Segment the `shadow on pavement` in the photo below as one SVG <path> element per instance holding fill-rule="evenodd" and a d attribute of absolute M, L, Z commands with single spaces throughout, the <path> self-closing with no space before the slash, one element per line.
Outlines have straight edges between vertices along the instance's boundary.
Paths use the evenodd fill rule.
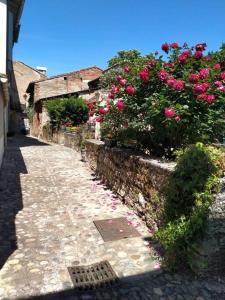
<path fill-rule="evenodd" d="M 5 151 L 2 166 L 0 170 L 0 270 L 7 260 L 10 255 L 17 249 L 17 241 L 15 223 L 15 218 L 18 212 L 23 209 L 23 203 L 20 179 L 20 174 L 27 174 L 27 170 L 20 149 L 21 147 L 34 146 L 39 146 L 48 145 L 37 140 L 29 137 L 23 136 L 18 136 L 13 138 L 9 138 L 8 145 Z"/>

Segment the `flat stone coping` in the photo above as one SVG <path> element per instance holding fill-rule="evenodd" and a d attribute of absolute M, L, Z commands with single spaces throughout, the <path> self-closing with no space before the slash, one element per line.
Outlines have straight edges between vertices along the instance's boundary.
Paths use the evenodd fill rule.
<path fill-rule="evenodd" d="M 144 154 L 140 154 L 140 152 L 135 151 L 131 149 L 126 149 L 122 148 L 112 147 L 112 151 L 117 152 L 122 152 L 126 153 L 131 156 L 134 157 L 138 158 L 142 163 L 150 164 L 156 167 L 170 171 L 173 171 L 176 165 L 176 162 L 170 162 L 172 161 L 166 162 L 160 159 L 151 158 Z M 85 141 L 87 142 L 85 143 L 92 144 L 95 146 L 104 146 L 105 144 L 104 142 L 99 140 L 93 139 L 89 139 Z"/>

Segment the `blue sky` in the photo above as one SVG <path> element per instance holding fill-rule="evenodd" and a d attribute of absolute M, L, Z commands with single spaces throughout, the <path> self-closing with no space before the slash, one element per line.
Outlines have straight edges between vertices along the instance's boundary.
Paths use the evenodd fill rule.
<path fill-rule="evenodd" d="M 206 42 L 209 50 L 216 50 L 225 40 L 225 0 L 124 0 L 87 0 L 83 1 L 75 0 L 27 0 L 21 21 L 21 30 L 18 44 L 14 45 L 14 59 L 22 61 L 34 67 L 39 66 L 46 66 L 48 70 L 48 75 L 54 75 L 94 65 L 104 68 L 108 67 L 106 62 L 120 50 L 137 49 L 143 54 L 158 50 L 163 42 L 177 42 L 181 44 L 185 42 L 191 45 L 200 42 Z"/>

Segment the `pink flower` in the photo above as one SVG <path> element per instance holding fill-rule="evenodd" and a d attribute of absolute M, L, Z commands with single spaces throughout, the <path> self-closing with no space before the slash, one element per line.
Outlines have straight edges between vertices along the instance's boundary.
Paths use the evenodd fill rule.
<path fill-rule="evenodd" d="M 121 86 L 125 86 L 127 82 L 127 80 L 125 79 L 121 79 L 119 82 Z"/>
<path fill-rule="evenodd" d="M 188 56 L 182 53 L 182 55 L 181 53 L 178 57 L 178 61 L 181 63 L 185 63 L 187 61 L 188 57 Z"/>
<path fill-rule="evenodd" d="M 148 61 L 147 64 L 150 68 L 154 68 L 156 65 L 156 61 L 153 59 L 152 59 Z"/>
<path fill-rule="evenodd" d="M 102 116 L 97 116 L 95 120 L 96 120 L 96 122 L 102 123 L 104 120 Z"/>
<path fill-rule="evenodd" d="M 169 74 L 168 73 L 168 72 L 163 69 L 161 69 L 158 73 L 158 78 L 163 81 L 167 81 L 165 80 L 167 79 Z"/>
<path fill-rule="evenodd" d="M 184 50 L 182 54 L 188 56 L 186 57 L 190 57 L 191 54 L 190 50 L 185 50 L 185 52 Z"/>
<path fill-rule="evenodd" d="M 204 51 L 206 46 L 206 44 L 197 44 L 195 47 L 196 51 Z"/>
<path fill-rule="evenodd" d="M 142 81 L 144 82 L 148 82 L 149 78 L 149 70 L 146 68 L 144 69 L 139 72 L 139 76 Z"/>
<path fill-rule="evenodd" d="M 123 68 L 124 72 L 128 73 L 130 70 L 129 65 L 125 65 Z"/>
<path fill-rule="evenodd" d="M 174 85 L 173 83 L 173 88 L 178 91 L 182 91 L 183 90 L 185 86 L 185 82 L 182 80 L 175 80 Z"/>
<path fill-rule="evenodd" d="M 166 82 L 169 87 L 172 88 L 173 88 L 175 81 L 175 79 L 168 79 Z"/>
<path fill-rule="evenodd" d="M 113 84 L 111 87 L 111 93 L 114 94 L 118 93 L 119 89 L 116 85 Z"/>
<path fill-rule="evenodd" d="M 102 114 L 106 114 L 109 110 L 109 108 L 105 108 L 101 107 L 100 109 L 99 107 L 99 113 Z"/>
<path fill-rule="evenodd" d="M 201 69 L 199 72 L 199 76 L 201 79 L 205 79 L 209 77 L 209 70 L 205 68 L 206 69 Z"/>
<path fill-rule="evenodd" d="M 207 62 L 211 60 L 211 58 L 208 54 L 205 58 L 205 59 Z"/>
<path fill-rule="evenodd" d="M 177 42 L 173 42 L 171 45 L 172 48 L 175 49 L 179 47 L 178 43 Z"/>
<path fill-rule="evenodd" d="M 128 85 L 126 88 L 126 92 L 130 95 L 131 95 L 135 94 L 136 90 L 132 85 Z"/>
<path fill-rule="evenodd" d="M 215 100 L 215 96 L 211 94 L 201 94 L 197 96 L 197 98 L 198 100 L 207 102 L 208 104 L 212 104 Z"/>
<path fill-rule="evenodd" d="M 169 87 L 175 89 L 177 91 L 181 91 L 183 90 L 185 86 L 185 82 L 182 80 L 177 80 L 173 78 L 171 78 L 166 81 L 166 82 Z"/>
<path fill-rule="evenodd" d="M 201 101 L 204 100 L 202 101 L 206 101 L 207 97 L 207 94 L 201 94 L 197 96 L 197 99 Z"/>
<path fill-rule="evenodd" d="M 221 86 L 223 87 L 218 88 L 220 91 L 225 92 L 225 87 Z"/>
<path fill-rule="evenodd" d="M 125 106 L 123 100 L 118 100 L 116 104 L 116 106 L 119 111 L 123 110 L 124 106 Z"/>
<path fill-rule="evenodd" d="M 95 107 L 93 103 L 91 102 L 87 104 L 89 105 L 88 106 L 90 110 L 93 110 Z"/>
<path fill-rule="evenodd" d="M 196 59 L 197 60 L 202 58 L 203 56 L 203 55 L 202 51 L 196 51 L 194 54 L 194 59 Z"/>
<path fill-rule="evenodd" d="M 175 118 L 176 122 L 180 123 L 179 122 L 181 121 L 181 117 L 180 116 L 176 116 Z"/>
<path fill-rule="evenodd" d="M 193 89 L 194 93 L 199 95 L 200 94 L 205 93 L 209 87 L 209 83 L 197 83 L 193 85 Z"/>
<path fill-rule="evenodd" d="M 174 108 L 165 108 L 164 110 L 164 114 L 166 118 L 172 118 L 176 116 L 176 112 L 172 109 Z"/>
<path fill-rule="evenodd" d="M 215 100 L 215 96 L 211 94 L 209 95 L 207 95 L 207 100 L 206 98 L 207 103 L 212 104 Z"/>
<path fill-rule="evenodd" d="M 114 95 L 110 92 L 108 95 L 109 100 L 110 99 L 114 99 Z"/>
<path fill-rule="evenodd" d="M 169 52 L 169 44 L 168 43 L 164 43 L 163 45 L 162 43 L 161 49 L 167 53 Z"/>
<path fill-rule="evenodd" d="M 115 77 L 116 81 L 120 82 L 121 78 L 122 79 L 124 78 L 120 75 L 118 75 Z"/>
<path fill-rule="evenodd" d="M 219 63 L 215 64 L 213 66 L 214 69 L 220 69 L 221 67 Z"/>
<path fill-rule="evenodd" d="M 158 263 L 157 262 L 154 266 L 154 269 L 157 270 L 161 268 L 161 265 Z"/>
<path fill-rule="evenodd" d="M 197 74 L 190 74 L 189 77 L 189 81 L 192 83 L 197 83 L 199 79 L 199 75 Z"/>
<path fill-rule="evenodd" d="M 220 78 L 223 80 L 225 80 L 225 71 L 220 74 Z"/>
<path fill-rule="evenodd" d="M 166 62 L 162 65 L 165 67 L 172 68 L 174 67 L 174 63 Z"/>
<path fill-rule="evenodd" d="M 216 87 L 222 87 L 223 85 L 221 81 L 215 81 L 214 83 Z"/>

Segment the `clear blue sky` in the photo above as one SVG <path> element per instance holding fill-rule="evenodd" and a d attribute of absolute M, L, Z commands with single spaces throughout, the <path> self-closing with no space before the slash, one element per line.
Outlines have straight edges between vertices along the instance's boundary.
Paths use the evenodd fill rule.
<path fill-rule="evenodd" d="M 97 0 L 26 0 L 25 6 L 21 22 L 21 30 L 19 40 L 14 49 L 14 59 L 22 61 L 34 67 L 41 65 L 48 67 L 48 75 L 58 74 L 86 67 L 91 65 L 95 65 L 106 69 L 108 60 L 120 50 L 137 49 L 143 54 L 158 50 L 164 41 L 193 44 L 200 42 L 206 42 L 209 50 L 216 50 L 225 40 L 225 0 Z"/>

